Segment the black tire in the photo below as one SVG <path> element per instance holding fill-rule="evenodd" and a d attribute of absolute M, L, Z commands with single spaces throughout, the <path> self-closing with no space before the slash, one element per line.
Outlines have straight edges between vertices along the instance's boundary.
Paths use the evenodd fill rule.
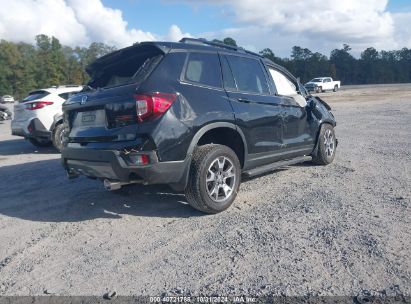
<path fill-rule="evenodd" d="M 63 138 L 65 129 L 63 124 L 59 124 L 57 125 L 56 125 L 52 133 L 52 141 L 53 145 L 59 153 L 60 153 L 63 147 Z"/>
<path fill-rule="evenodd" d="M 312 160 L 314 164 L 321 165 L 327 165 L 333 162 L 336 152 L 336 145 L 337 145 L 335 133 L 333 126 L 329 124 L 322 124 L 318 137 L 316 151 L 314 155 Z"/>
<path fill-rule="evenodd" d="M 338 90 L 338 85 L 335 85 L 333 91 L 333 92 L 337 92 Z"/>
<path fill-rule="evenodd" d="M 37 147 L 48 147 L 52 145 L 52 143 L 53 142 L 49 141 L 42 139 L 33 138 L 29 138 L 30 143 Z"/>
<path fill-rule="evenodd" d="M 237 156 L 233 150 L 226 146 L 214 144 L 205 145 L 197 147 L 193 155 L 188 184 L 185 191 L 186 198 L 189 204 L 194 208 L 203 212 L 213 214 L 221 212 L 229 208 L 235 199 L 241 182 L 241 166 Z M 228 177 L 224 178 L 220 172 L 216 172 L 215 177 L 212 181 L 206 181 L 210 169 L 214 169 L 213 165 L 216 164 L 216 160 L 218 165 L 222 161 L 223 165 L 227 164 L 226 171 L 232 165 L 234 172 L 231 171 L 232 177 Z M 226 184 L 228 180 L 232 185 L 231 189 L 228 195 L 223 188 Z M 215 193 L 216 197 L 213 199 L 209 193 L 210 191 Z M 221 192 L 223 198 L 217 201 Z M 225 174 L 224 168 L 221 170 Z M 220 185 L 217 183 L 225 183 Z M 208 188 L 211 183 L 210 190 Z M 218 191 L 214 192 L 215 188 Z"/>
<path fill-rule="evenodd" d="M 322 87 L 317 87 L 316 90 L 317 93 L 322 93 L 323 92 Z"/>

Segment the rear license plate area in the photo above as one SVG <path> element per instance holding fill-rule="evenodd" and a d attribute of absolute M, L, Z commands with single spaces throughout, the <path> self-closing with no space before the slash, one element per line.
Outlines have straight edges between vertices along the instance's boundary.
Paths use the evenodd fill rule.
<path fill-rule="evenodd" d="M 73 128 L 86 127 L 91 127 L 89 126 L 97 127 L 101 127 L 106 125 L 106 119 L 105 112 L 102 108 L 101 110 L 86 111 L 80 112 L 77 113 L 73 123 Z"/>
<path fill-rule="evenodd" d="M 81 115 L 81 120 L 82 124 L 87 124 L 94 123 L 94 122 L 96 118 L 95 112 L 82 112 Z"/>

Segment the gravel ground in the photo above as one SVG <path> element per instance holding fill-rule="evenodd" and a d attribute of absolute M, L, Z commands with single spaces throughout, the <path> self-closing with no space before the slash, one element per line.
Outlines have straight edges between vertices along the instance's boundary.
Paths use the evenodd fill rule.
<path fill-rule="evenodd" d="M 0 295 L 100 295 L 114 290 L 120 295 L 241 295 L 329 295 L 352 296 L 364 293 L 411 296 L 410 156 L 411 152 L 411 85 L 352 86 L 338 92 L 320 94 L 332 107 L 338 122 L 336 131 L 339 142 L 335 163 L 325 167 L 313 166 L 309 163 L 293 166 L 243 182 L 238 198 L 230 209 L 218 215 L 204 215 L 188 207 L 183 195 L 173 192 L 164 186 L 134 186 L 122 195 L 106 192 L 100 183 L 84 178 L 68 181 L 60 164 L 59 155 L 51 149 L 36 149 L 26 141 L 10 135 L 10 121 L 0 124 Z"/>

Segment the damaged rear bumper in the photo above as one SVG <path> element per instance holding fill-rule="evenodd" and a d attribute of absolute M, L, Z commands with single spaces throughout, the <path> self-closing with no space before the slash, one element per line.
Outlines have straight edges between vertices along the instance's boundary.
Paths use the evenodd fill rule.
<path fill-rule="evenodd" d="M 104 180 L 118 181 L 124 184 L 131 183 L 156 184 L 174 184 L 176 188 L 184 188 L 189 168 L 190 158 L 180 161 L 174 161 L 160 162 L 155 151 L 143 151 L 134 153 L 134 156 L 141 155 L 148 155 L 149 163 L 144 165 L 138 165 L 132 164 L 127 160 L 127 156 L 123 151 L 115 150 L 103 150 L 79 148 L 63 148 L 61 156 L 62 164 L 70 178 L 77 177 L 81 175 Z"/>

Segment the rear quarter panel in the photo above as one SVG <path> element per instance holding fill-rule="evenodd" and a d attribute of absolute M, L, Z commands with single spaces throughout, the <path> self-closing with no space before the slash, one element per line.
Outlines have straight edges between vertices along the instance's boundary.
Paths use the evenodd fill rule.
<path fill-rule="evenodd" d="M 180 80 L 181 73 L 186 59 L 186 52 L 175 52 L 167 55 L 146 82 L 140 87 L 139 91 L 144 92 L 153 92 L 158 91 L 166 93 L 177 93 L 177 99 L 166 113 L 149 129 L 148 125 L 145 131 L 143 125 L 138 132 L 145 132 L 149 133 L 155 144 L 158 150 L 158 156 L 161 161 L 172 161 L 183 160 L 186 158 L 189 147 L 196 133 L 203 127 L 214 122 L 234 122 L 234 115 L 226 93 L 222 88 L 212 88 L 186 82 Z"/>

